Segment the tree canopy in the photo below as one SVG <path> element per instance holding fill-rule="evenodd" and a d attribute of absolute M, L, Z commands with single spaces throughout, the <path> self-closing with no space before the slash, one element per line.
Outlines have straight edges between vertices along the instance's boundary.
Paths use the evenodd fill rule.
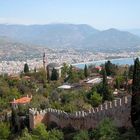
<path fill-rule="evenodd" d="M 107 118 L 103 120 L 99 125 L 95 131 L 94 135 L 95 133 L 95 140 L 118 140 L 119 138 L 119 133 L 117 129 L 113 123 L 110 119 Z"/>
<path fill-rule="evenodd" d="M 112 100 L 113 98 L 113 96 L 109 88 L 107 78 L 106 70 L 104 68 L 103 70 L 103 79 L 102 88 L 102 92 L 103 100 Z"/>
<path fill-rule="evenodd" d="M 51 80 L 54 81 L 54 80 L 58 80 L 58 75 L 57 70 L 53 68 L 51 76 Z"/>
<path fill-rule="evenodd" d="M 11 132 L 10 131 L 10 125 L 9 124 L 4 122 L 0 122 L 0 138 L 1 140 L 5 140 L 9 138 Z"/>
<path fill-rule="evenodd" d="M 27 63 L 25 63 L 24 66 L 24 73 L 28 73 L 29 71 L 29 67 Z"/>
<path fill-rule="evenodd" d="M 84 76 L 87 78 L 89 75 L 88 69 L 86 64 L 85 66 L 84 69 Z"/>
<path fill-rule="evenodd" d="M 140 63 L 138 58 L 137 57 L 134 63 L 134 67 L 133 78 L 132 91 L 132 95 L 131 110 L 131 117 L 132 123 L 134 127 L 135 128 L 138 135 L 140 135 Z"/>

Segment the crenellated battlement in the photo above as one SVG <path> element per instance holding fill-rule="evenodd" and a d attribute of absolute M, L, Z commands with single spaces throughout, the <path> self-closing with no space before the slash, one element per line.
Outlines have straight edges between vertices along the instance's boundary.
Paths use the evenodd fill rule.
<path fill-rule="evenodd" d="M 130 103 L 131 97 L 132 96 L 124 96 L 126 97 L 116 99 L 111 102 L 110 101 L 106 101 L 106 102 L 102 104 L 97 107 L 93 108 L 88 111 L 79 111 L 72 113 L 68 113 L 62 110 L 59 110 L 51 108 L 46 108 L 48 109 L 38 111 L 37 108 L 30 108 L 29 110 L 30 114 L 35 115 L 45 115 L 47 113 L 52 113 L 56 115 L 63 116 L 67 115 L 65 116 L 75 117 L 83 117 L 87 116 L 91 114 L 94 114 L 98 112 L 98 113 L 104 111 L 104 110 L 108 110 L 113 108 L 122 106 L 128 103 L 128 100 Z"/>
<path fill-rule="evenodd" d="M 40 122 L 44 122 L 42 120 L 48 121 L 44 123 L 56 122 L 55 123 L 59 126 L 62 127 L 65 127 L 70 124 L 76 129 L 80 129 L 82 125 L 83 128 L 88 128 L 92 127 L 92 128 L 96 127 L 97 123 L 106 117 L 114 118 L 119 121 L 119 119 L 121 123 L 118 124 L 120 124 L 122 123 L 121 119 L 125 122 L 125 118 L 124 117 L 126 117 L 126 119 L 131 116 L 130 115 L 131 95 L 129 95 L 122 98 L 118 98 L 110 102 L 111 101 L 107 101 L 97 107 L 91 109 L 87 111 L 77 111 L 72 113 L 68 113 L 62 110 L 53 109 L 51 108 L 46 108 L 48 109 L 38 111 L 37 108 L 33 108 L 29 109 L 30 123 L 30 127 L 33 128 L 37 125 L 36 124 Z M 122 114 L 123 116 L 124 114 L 123 118 L 119 118 Z M 75 121 L 77 122 L 77 126 L 76 127 L 76 123 L 73 122 Z M 121 114 L 119 113 L 122 112 Z M 117 115 L 120 114 L 119 116 Z M 44 118 L 48 118 L 46 119 Z M 37 121 L 37 123 L 35 122 Z M 93 122 L 95 123 L 92 123 Z"/>

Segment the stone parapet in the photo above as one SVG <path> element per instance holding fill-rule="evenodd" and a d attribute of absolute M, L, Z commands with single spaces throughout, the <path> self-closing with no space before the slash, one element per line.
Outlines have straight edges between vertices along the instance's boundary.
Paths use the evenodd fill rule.
<path fill-rule="evenodd" d="M 42 122 L 46 124 L 48 124 L 52 122 L 54 122 L 60 127 L 66 127 L 70 125 L 74 128 L 76 129 L 80 129 L 82 128 L 84 129 L 95 128 L 98 123 L 105 118 L 107 118 L 108 117 L 113 119 L 116 123 L 116 125 L 121 126 L 126 125 L 130 125 L 130 121 L 131 101 L 131 95 L 129 95 L 122 98 L 117 98 L 114 100 L 110 102 L 111 101 L 107 101 L 97 107 L 91 109 L 87 111 L 79 111 L 71 113 L 68 113 L 62 110 L 53 109 L 51 108 L 46 108 L 48 109 L 38 111 L 36 108 L 30 108 L 29 110 L 30 128 L 33 129 L 37 124 Z"/>

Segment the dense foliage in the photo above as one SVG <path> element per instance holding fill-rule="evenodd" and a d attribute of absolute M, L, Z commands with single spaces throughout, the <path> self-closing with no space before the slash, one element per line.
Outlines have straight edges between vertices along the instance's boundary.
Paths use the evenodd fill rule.
<path fill-rule="evenodd" d="M 57 70 L 53 68 L 51 76 L 51 80 L 54 81 L 54 80 L 58 80 L 58 75 Z"/>
<path fill-rule="evenodd" d="M 0 122 L 0 138 L 1 140 L 5 140 L 9 138 L 11 132 L 10 131 L 10 124 L 4 122 Z"/>
<path fill-rule="evenodd" d="M 28 73 L 29 71 L 29 67 L 27 63 L 25 63 L 24 68 L 24 73 Z"/>
<path fill-rule="evenodd" d="M 105 64 L 105 68 L 107 76 L 111 76 L 112 74 L 112 76 L 116 74 L 117 70 L 117 65 L 111 63 L 111 61 L 107 61 Z"/>
<path fill-rule="evenodd" d="M 58 76 L 57 71 L 53 68 L 52 75 L 49 80 L 46 71 L 43 69 L 33 71 L 29 71 L 29 67 L 27 66 L 24 67 L 24 73 L 21 73 L 20 76 L 12 76 L 4 75 L 0 76 L 0 115 L 6 112 L 11 111 L 10 103 L 15 97 L 15 99 L 19 98 L 23 96 L 32 95 L 32 100 L 30 104 L 23 106 L 19 106 L 17 110 L 12 110 L 12 117 L 10 123 L 5 122 L 0 124 L 0 139 L 7 139 L 9 138 L 17 140 L 61 140 L 65 139 L 76 140 L 93 140 L 91 139 L 100 140 L 118 140 L 131 139 L 136 137 L 135 130 L 133 129 L 126 130 L 122 132 L 116 128 L 112 121 L 108 119 L 103 120 L 95 130 L 89 130 L 73 131 L 69 130 L 68 132 L 59 130 L 57 126 L 48 126 L 47 131 L 45 125 L 41 124 L 36 128 L 32 131 L 29 131 L 29 114 L 28 109 L 31 107 L 40 109 L 44 109 L 50 107 L 63 110 L 67 112 L 71 112 L 83 110 L 87 111 L 93 107 L 96 107 L 107 100 L 113 100 L 114 97 L 113 92 L 116 88 L 120 91 L 123 89 L 123 96 L 128 90 L 128 82 L 133 75 L 133 83 L 132 114 L 132 120 L 133 124 L 136 129 L 137 133 L 139 133 L 139 99 L 138 95 L 140 90 L 140 86 L 139 81 L 140 81 L 139 70 L 140 64 L 138 58 L 135 62 L 135 67 L 131 66 L 127 68 L 121 66 L 117 66 L 108 61 L 106 64 L 102 66 L 102 71 L 97 70 L 94 66 L 87 67 L 86 64 L 84 69 L 78 69 L 73 66 L 69 66 L 64 63 L 62 70 L 62 76 L 60 79 Z M 101 82 L 93 85 L 89 85 L 86 83 L 88 79 L 92 79 L 97 77 L 103 78 Z M 67 90 L 57 88 L 65 83 L 72 85 L 72 89 Z M 113 80 L 110 82 L 107 76 L 111 76 Z M 21 123 L 19 118 L 25 118 Z M 130 90 L 131 92 L 131 85 Z"/>
<path fill-rule="evenodd" d="M 107 78 L 106 71 L 107 70 L 103 69 L 103 77 L 102 90 L 102 94 L 104 102 L 106 100 L 112 100 L 113 98 L 113 96 L 108 85 Z"/>
<path fill-rule="evenodd" d="M 18 140 L 63 140 L 64 138 L 63 132 L 59 130 L 55 129 L 53 129 L 49 131 L 46 130 L 46 126 L 42 125 L 44 124 L 40 124 L 30 133 L 29 134 L 28 129 L 25 128 L 22 133 L 20 137 L 19 136 Z"/>
<path fill-rule="evenodd" d="M 84 76 L 87 78 L 89 75 L 88 69 L 86 64 L 85 66 L 84 69 Z"/>
<path fill-rule="evenodd" d="M 140 63 L 138 57 L 135 61 L 134 68 L 133 78 L 132 93 L 132 100 L 131 107 L 132 105 L 131 115 L 132 123 L 134 127 L 135 128 L 138 135 L 140 135 Z"/>

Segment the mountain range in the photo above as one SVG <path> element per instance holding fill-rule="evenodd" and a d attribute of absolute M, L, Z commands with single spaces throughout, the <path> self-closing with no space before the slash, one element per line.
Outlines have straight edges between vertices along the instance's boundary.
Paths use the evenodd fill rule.
<path fill-rule="evenodd" d="M 117 51 L 124 51 L 122 50 L 129 51 L 135 51 L 139 50 L 140 46 L 140 36 L 137 35 L 126 31 L 122 31 L 115 29 L 110 29 L 101 31 L 90 26 L 85 24 L 77 24 L 79 25 L 73 24 L 58 24 L 38 25 L 10 25 L 0 24 L 0 38 L 4 38 L 20 44 L 27 44 L 26 47 L 32 46 L 36 47 L 37 46 L 52 48 L 65 48 L 86 49 L 94 51 L 108 52 Z M 1 47 L 1 42 L 0 45 Z"/>
<path fill-rule="evenodd" d="M 14 41 L 13 40 L 9 38 L 4 36 L 3 38 L 1 35 L 0 40 L 0 59 L 1 61 L 6 60 L 26 60 L 28 56 L 28 58 L 42 57 L 43 51 L 42 47 L 35 45 L 25 44 Z M 46 48 L 47 52 L 51 51 L 51 50 Z"/>
<path fill-rule="evenodd" d="M 129 32 L 136 35 L 140 37 L 140 29 L 128 29 Z"/>

